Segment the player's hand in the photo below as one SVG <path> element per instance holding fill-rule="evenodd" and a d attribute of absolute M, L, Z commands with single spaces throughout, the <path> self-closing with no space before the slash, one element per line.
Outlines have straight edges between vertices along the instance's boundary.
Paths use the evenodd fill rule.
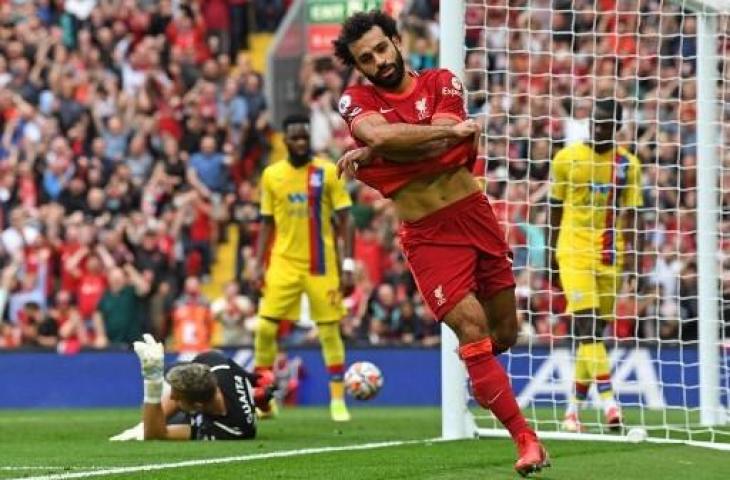
<path fill-rule="evenodd" d="M 142 421 L 136 425 L 116 435 L 109 438 L 110 441 L 144 441 L 144 425 Z"/>
<path fill-rule="evenodd" d="M 255 260 L 251 260 L 250 264 L 249 279 L 252 287 L 255 291 L 259 291 L 263 288 L 264 284 L 265 273 L 263 265 L 259 262 Z"/>
<path fill-rule="evenodd" d="M 460 139 L 464 139 L 468 138 L 472 136 L 478 136 L 481 132 L 482 128 L 480 124 L 472 119 L 469 119 L 457 124 L 452 126 L 452 132 L 455 137 Z"/>
<path fill-rule="evenodd" d="M 372 159 L 372 150 L 368 147 L 362 147 L 351 150 L 347 152 L 339 158 L 336 164 L 337 168 L 337 175 L 340 179 L 343 173 L 350 178 L 354 178 L 359 167 L 361 166 L 368 165 Z"/>
<path fill-rule="evenodd" d="M 162 381 L 164 369 L 164 348 L 162 343 L 156 342 L 154 338 L 151 334 L 143 334 L 144 341 L 135 341 L 133 345 L 135 352 L 140 359 L 142 374 L 143 378 L 148 381 Z"/>
<path fill-rule="evenodd" d="M 550 264 L 549 279 L 551 288 L 555 290 L 561 290 L 562 288 L 560 280 L 560 275 L 559 266 L 554 252 L 549 253 L 549 266 Z"/>
<path fill-rule="evenodd" d="M 343 297 L 349 297 L 354 291 L 355 287 L 354 272 L 350 271 L 342 271 L 340 281 L 340 287 Z"/>
<path fill-rule="evenodd" d="M 636 262 L 637 257 L 635 251 L 626 251 L 624 254 L 624 263 L 623 268 L 625 281 L 629 283 L 636 283 L 637 272 L 638 266 Z"/>

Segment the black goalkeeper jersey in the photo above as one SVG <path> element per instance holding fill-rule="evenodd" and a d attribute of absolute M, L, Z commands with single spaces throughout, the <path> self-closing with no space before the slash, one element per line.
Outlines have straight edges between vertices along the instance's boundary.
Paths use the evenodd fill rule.
<path fill-rule="evenodd" d="M 199 413 L 190 415 L 191 439 L 196 440 L 237 440 L 254 438 L 256 434 L 256 419 L 253 386 L 256 380 L 255 376 L 247 372 L 234 362 L 217 352 L 213 351 L 197 355 L 192 361 L 208 365 L 216 376 L 220 388 L 224 396 L 227 415 L 219 416 Z"/>

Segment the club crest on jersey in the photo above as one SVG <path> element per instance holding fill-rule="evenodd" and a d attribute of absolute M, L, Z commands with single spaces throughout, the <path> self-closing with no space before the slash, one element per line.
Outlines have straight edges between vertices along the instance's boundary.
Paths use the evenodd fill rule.
<path fill-rule="evenodd" d="M 419 100 L 415 102 L 415 108 L 417 112 L 419 120 L 421 120 L 425 119 L 428 115 L 427 99 L 428 98 L 424 97 Z"/>
<path fill-rule="evenodd" d="M 462 87 L 460 80 L 456 77 L 455 76 L 451 78 L 451 83 L 454 89 L 461 91 Z"/>
<path fill-rule="evenodd" d="M 323 179 L 322 177 L 322 173 L 321 171 L 317 171 L 310 175 L 309 181 L 309 185 L 314 188 L 318 188 L 322 186 Z"/>
<path fill-rule="evenodd" d="M 447 300 L 443 291 L 443 285 L 439 285 L 433 292 L 433 294 L 435 298 L 437 306 L 441 306 L 445 304 Z"/>
<path fill-rule="evenodd" d="M 345 94 L 340 98 L 339 103 L 339 111 L 342 116 L 346 115 L 349 108 L 351 106 L 352 100 L 351 96 L 347 94 Z"/>

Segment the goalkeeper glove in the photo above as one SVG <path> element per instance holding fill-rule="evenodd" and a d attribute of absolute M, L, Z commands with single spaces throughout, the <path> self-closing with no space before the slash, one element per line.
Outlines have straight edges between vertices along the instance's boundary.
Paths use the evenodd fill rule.
<path fill-rule="evenodd" d="M 140 360 L 142 374 L 144 381 L 144 403 L 159 404 L 161 401 L 163 386 L 164 356 L 164 348 L 162 344 L 155 341 L 152 335 L 148 334 L 143 334 L 144 341 L 135 341 L 133 346 L 135 352 Z"/>
<path fill-rule="evenodd" d="M 124 431 L 117 435 L 113 436 L 108 439 L 111 441 L 140 441 L 144 440 L 144 425 L 142 421 L 136 425 Z"/>

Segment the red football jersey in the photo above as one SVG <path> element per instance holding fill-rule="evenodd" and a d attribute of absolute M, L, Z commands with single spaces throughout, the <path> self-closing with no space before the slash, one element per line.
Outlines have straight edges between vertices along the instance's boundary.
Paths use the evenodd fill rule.
<path fill-rule="evenodd" d="M 455 75 L 446 69 L 422 70 L 420 73 L 408 72 L 415 79 L 409 90 L 400 94 L 393 94 L 371 85 L 356 85 L 347 88 L 341 97 L 339 103 L 339 112 L 353 132 L 356 123 L 369 115 L 380 114 L 390 123 L 403 123 L 429 125 L 434 119 L 446 117 L 461 121 L 467 119 L 464 104 L 464 91 L 461 83 Z M 472 139 L 468 139 L 438 157 L 414 163 L 395 163 L 381 157 L 376 158 L 371 164 L 358 169 L 356 178 L 379 191 L 387 197 L 413 180 L 465 164 L 469 169 L 475 158 Z M 364 143 L 356 138 L 357 144 L 364 147 Z"/>

